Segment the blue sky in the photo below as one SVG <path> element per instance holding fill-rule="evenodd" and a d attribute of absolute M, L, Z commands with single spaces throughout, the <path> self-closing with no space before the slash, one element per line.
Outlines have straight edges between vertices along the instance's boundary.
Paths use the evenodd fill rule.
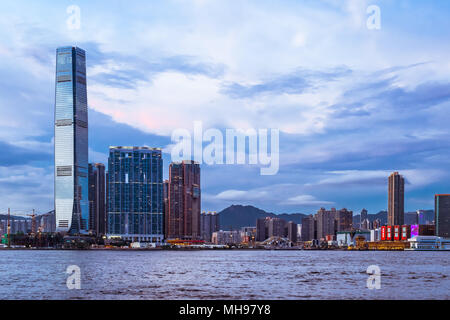
<path fill-rule="evenodd" d="M 372 213 L 385 209 L 387 200 L 387 177 L 391 171 L 400 171 L 406 178 L 406 210 L 432 209 L 434 193 L 449 193 L 450 119 L 450 1 L 384 0 L 226 1 L 195 0 L 139 1 L 74 1 L 10 1 L 0 4 L 0 147 L 0 213 L 9 206 L 18 212 L 51 210 L 53 206 L 53 127 L 55 50 L 57 46 L 77 45 L 87 51 L 90 161 L 106 162 L 109 145 L 143 145 L 171 150 L 171 132 L 179 127 L 192 130 L 194 121 L 202 121 L 204 128 L 272 128 L 280 130 L 280 170 L 276 176 L 261 176 L 259 167 L 247 165 L 202 165 L 202 187 L 203 209 L 218 211 L 231 204 L 252 204 L 268 211 L 313 213 L 320 207 L 346 207 L 357 212 L 365 207 Z M 366 25 L 369 5 L 378 5 L 381 13 L 381 30 L 369 30 Z M 74 30 L 67 27 L 67 7 L 77 5 L 81 12 L 80 28 Z M 167 152 L 164 156 L 166 172 L 170 157 Z"/>

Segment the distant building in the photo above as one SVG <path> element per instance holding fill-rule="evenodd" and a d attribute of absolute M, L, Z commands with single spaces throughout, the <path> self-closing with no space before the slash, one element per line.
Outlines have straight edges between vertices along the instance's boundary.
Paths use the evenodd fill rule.
<path fill-rule="evenodd" d="M 291 242 L 296 243 L 297 241 L 297 236 L 298 238 L 297 231 L 297 224 L 291 221 L 287 223 L 287 237 Z"/>
<path fill-rule="evenodd" d="M 337 227 L 336 230 L 337 232 L 344 231 L 349 231 L 352 229 L 353 219 L 353 212 L 349 211 L 345 208 L 342 209 L 337 211 L 336 210 L 335 219 Z"/>
<path fill-rule="evenodd" d="M 160 149 L 144 147 L 110 147 L 108 163 L 108 237 L 119 236 L 124 239 L 140 242 L 163 242 L 163 202 L 162 157 Z"/>
<path fill-rule="evenodd" d="M 221 231 L 223 230 L 215 232 L 212 234 L 212 243 L 216 244 L 217 245 L 236 245 L 241 243 L 240 231 Z"/>
<path fill-rule="evenodd" d="M 257 219 L 256 226 L 256 241 L 261 242 L 265 240 L 269 237 L 268 234 L 268 227 L 269 219 L 271 218 L 266 217 L 268 218 L 261 218 Z"/>
<path fill-rule="evenodd" d="M 200 224 L 201 204 L 200 173 L 200 165 L 193 161 L 184 161 L 180 163 L 171 163 L 169 167 L 168 198 L 168 207 L 166 221 L 167 238 L 174 239 L 199 240 L 201 236 Z"/>
<path fill-rule="evenodd" d="M 404 224 L 404 186 L 405 182 L 403 177 L 398 172 L 394 172 L 389 176 L 388 181 L 388 225 L 392 226 Z"/>
<path fill-rule="evenodd" d="M 313 216 L 314 215 L 310 215 L 305 217 L 302 219 L 302 224 L 301 237 L 302 241 L 310 241 L 316 238 L 314 233 L 315 227 L 315 220 Z"/>
<path fill-rule="evenodd" d="M 55 215 L 55 211 L 53 210 L 49 212 L 36 217 L 36 221 L 38 226 L 38 231 L 45 233 L 51 233 L 55 232 L 56 226 Z"/>
<path fill-rule="evenodd" d="M 366 209 L 362 209 L 361 213 L 360 214 L 360 228 L 363 228 L 363 226 L 362 226 L 364 222 L 368 219 L 368 211 Z"/>
<path fill-rule="evenodd" d="M 280 218 L 271 218 L 269 219 L 268 230 L 268 237 L 285 237 L 286 235 L 286 221 Z"/>
<path fill-rule="evenodd" d="M 436 236 L 444 238 L 450 238 L 450 194 L 436 194 L 435 197 L 435 228 Z"/>
<path fill-rule="evenodd" d="M 96 235 L 102 235 L 106 234 L 106 202 L 105 187 L 106 183 L 105 172 L 105 168 L 104 164 L 98 163 L 91 164 L 90 162 L 89 167 L 89 226 L 89 230 Z"/>
<path fill-rule="evenodd" d="M 220 230 L 219 217 L 220 216 L 216 213 L 218 212 L 203 212 L 201 215 L 200 220 L 201 236 L 203 240 L 207 242 L 211 242 L 212 237 L 212 233 Z"/>

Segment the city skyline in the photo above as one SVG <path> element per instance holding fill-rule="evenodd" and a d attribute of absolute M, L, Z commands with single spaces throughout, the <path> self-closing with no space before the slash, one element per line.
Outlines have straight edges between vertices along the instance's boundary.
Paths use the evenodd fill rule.
<path fill-rule="evenodd" d="M 0 196 L 2 211 L 9 206 L 18 210 L 36 209 L 43 213 L 53 209 L 53 141 L 52 114 L 54 83 L 54 49 L 64 44 L 77 45 L 87 50 L 87 61 L 90 139 L 89 162 L 106 163 L 109 145 L 144 145 L 163 148 L 164 179 L 168 178 L 170 132 L 178 127 L 191 129 L 194 120 L 202 120 L 207 128 L 256 127 L 255 123 L 280 129 L 280 173 L 272 177 L 260 177 L 259 168 L 248 166 L 202 165 L 202 208 L 207 211 L 218 211 L 232 204 L 251 204 L 272 212 L 294 212 L 311 213 L 322 207 L 344 207 L 357 212 L 366 207 L 371 214 L 388 208 L 387 177 L 396 170 L 405 177 L 405 211 L 434 208 L 434 194 L 448 193 L 450 189 L 448 165 L 448 110 L 450 95 L 448 91 L 448 36 L 441 31 L 447 30 L 448 21 L 443 19 L 450 10 L 448 3 L 443 1 L 412 6 L 410 0 L 396 5 L 380 0 L 384 20 L 380 31 L 365 29 L 366 7 L 364 1 L 357 5 L 349 1 L 341 4 L 331 1 L 298 4 L 286 3 L 274 8 L 267 2 L 258 2 L 258 15 L 254 13 L 255 5 L 250 2 L 240 10 L 251 20 L 251 27 L 234 19 L 235 9 L 223 4 L 195 3 L 196 14 L 186 6 L 160 5 L 167 9 L 164 18 L 172 18 L 179 23 L 163 23 L 156 17 L 146 20 L 132 9 L 139 4 L 143 13 L 151 13 L 149 5 L 142 3 L 119 9 L 115 4 L 100 14 L 96 4 L 80 3 L 82 20 L 80 30 L 67 30 L 66 4 L 58 3 L 49 7 L 54 14 L 45 20 L 39 16 L 36 5 L 18 1 L 5 7 L 1 17 L 8 28 L 2 28 L 0 53 L 2 74 L 11 80 L 2 87 L 0 104 L 4 115 L 0 142 L 6 151 L 0 160 Z M 117 17 L 119 11 L 128 20 L 133 17 L 137 24 L 123 26 L 118 20 L 99 27 L 91 14 Z M 288 24 L 269 30 L 256 22 L 269 15 Z M 326 44 L 317 39 L 331 24 L 341 33 Z M 189 45 L 188 37 L 206 39 L 209 46 Z M 220 27 L 204 14 L 212 10 L 221 18 Z M 153 28 L 161 33 L 148 36 L 134 32 L 138 27 L 148 31 Z M 434 13 L 434 19 L 422 19 L 420 26 L 412 17 Z M 187 9 L 204 28 L 197 27 L 193 20 L 180 13 Z M 380 47 L 373 53 L 369 47 L 378 38 Z M 396 43 L 411 54 L 400 54 L 392 43 Z M 255 60 L 253 52 L 264 52 L 263 56 Z M 360 49 L 345 45 L 347 38 Z M 423 44 L 433 41 L 432 48 Z M 180 32 L 191 27 L 191 33 Z M 244 30 L 239 37 L 235 30 Z M 149 41 L 138 41 L 140 36 Z M 267 45 L 274 42 L 280 46 Z"/>

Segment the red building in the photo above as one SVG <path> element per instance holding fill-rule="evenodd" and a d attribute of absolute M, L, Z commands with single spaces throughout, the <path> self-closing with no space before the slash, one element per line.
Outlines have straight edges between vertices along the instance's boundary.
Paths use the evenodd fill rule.
<path fill-rule="evenodd" d="M 180 163 L 171 163 L 169 167 L 169 180 L 167 184 L 167 205 L 165 211 L 166 215 L 165 219 L 166 225 L 165 224 L 166 238 L 173 239 L 180 239 L 197 240 L 201 238 L 200 216 L 201 212 L 200 170 L 199 164 L 193 161 L 184 161 Z"/>

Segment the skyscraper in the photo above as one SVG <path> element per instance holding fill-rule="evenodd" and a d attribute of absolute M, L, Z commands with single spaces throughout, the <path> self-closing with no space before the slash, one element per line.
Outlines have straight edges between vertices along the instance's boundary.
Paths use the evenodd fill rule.
<path fill-rule="evenodd" d="M 392 226 L 404 224 L 404 184 L 405 182 L 403 177 L 398 172 L 394 172 L 389 176 L 388 183 L 388 225 Z"/>
<path fill-rule="evenodd" d="M 159 242 L 163 241 L 163 195 L 162 164 L 161 150 L 147 147 L 110 147 L 108 163 L 108 218 L 108 237 L 119 236 L 123 239 L 134 241 Z"/>
<path fill-rule="evenodd" d="M 89 214 L 88 191 L 88 123 L 85 51 L 76 47 L 62 47 L 57 49 L 56 56 L 55 123 L 54 131 L 55 139 L 54 155 L 55 159 L 55 183 L 54 190 L 56 225 L 56 232 L 85 233 L 89 230 L 88 219 Z"/>
<path fill-rule="evenodd" d="M 439 194 L 435 196 L 435 230 L 436 236 L 447 238 L 450 238 L 450 194 Z"/>
<path fill-rule="evenodd" d="M 104 164 L 98 163 L 91 164 L 90 162 L 89 167 L 89 230 L 98 235 L 104 235 L 106 232 L 106 208 L 105 185 L 106 184 L 105 177 L 105 168 Z"/>
<path fill-rule="evenodd" d="M 171 238 L 192 239 L 192 240 L 201 238 L 200 220 L 201 204 L 200 173 L 200 168 L 199 164 L 193 161 L 184 161 L 180 163 L 171 163 L 169 167 L 168 199 L 167 222 L 166 228 L 167 230 L 166 238 Z"/>

